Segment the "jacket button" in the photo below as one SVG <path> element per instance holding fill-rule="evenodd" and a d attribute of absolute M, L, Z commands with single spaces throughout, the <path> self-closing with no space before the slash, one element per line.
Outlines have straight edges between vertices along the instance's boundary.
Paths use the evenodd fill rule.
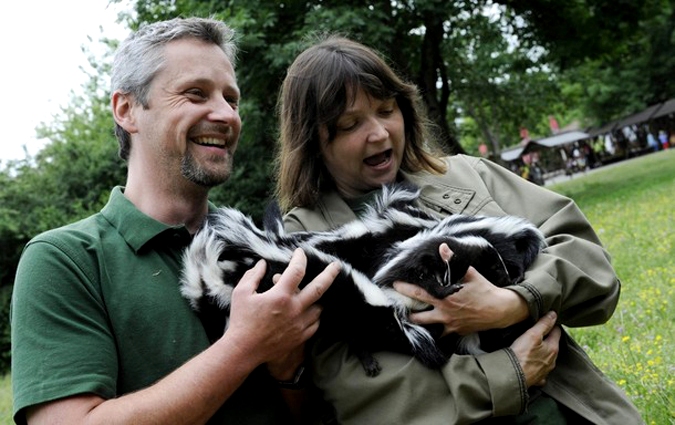
<path fill-rule="evenodd" d="M 461 204 L 462 200 L 461 202 L 461 199 L 457 198 L 454 200 L 454 204 L 458 205 Z"/>
<path fill-rule="evenodd" d="M 443 199 L 449 199 L 450 197 L 450 195 L 448 194 L 444 194 L 443 197 Z"/>

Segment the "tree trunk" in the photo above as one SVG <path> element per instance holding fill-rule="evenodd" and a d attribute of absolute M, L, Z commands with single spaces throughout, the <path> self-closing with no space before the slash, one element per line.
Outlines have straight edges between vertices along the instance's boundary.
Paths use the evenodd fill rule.
<path fill-rule="evenodd" d="M 440 52 L 444 32 L 442 18 L 427 12 L 424 17 L 425 30 L 422 45 L 419 85 L 423 99 L 428 109 L 429 118 L 437 125 L 439 142 L 449 154 L 466 153 L 451 130 L 446 118 L 450 89 L 444 62 Z M 438 87 L 440 83 L 440 93 Z"/>

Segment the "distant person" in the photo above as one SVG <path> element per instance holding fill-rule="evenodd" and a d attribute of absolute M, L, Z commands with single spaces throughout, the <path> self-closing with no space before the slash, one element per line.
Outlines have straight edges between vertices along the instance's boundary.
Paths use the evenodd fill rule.
<path fill-rule="evenodd" d="M 663 130 L 660 130 L 659 133 L 659 141 L 661 145 L 664 150 L 669 148 L 669 142 L 667 133 Z"/>
<path fill-rule="evenodd" d="M 647 141 L 648 147 L 649 147 L 654 151 L 658 151 L 659 149 L 659 144 L 654 136 L 651 132 L 647 132 Z"/>

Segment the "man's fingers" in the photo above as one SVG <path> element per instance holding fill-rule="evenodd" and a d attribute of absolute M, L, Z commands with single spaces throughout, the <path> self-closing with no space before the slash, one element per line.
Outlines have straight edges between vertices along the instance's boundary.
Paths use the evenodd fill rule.
<path fill-rule="evenodd" d="M 333 282 L 340 272 L 340 265 L 336 262 L 332 262 L 318 275 L 300 291 L 301 302 L 305 305 L 309 305 L 313 304 L 320 299 Z"/>
<path fill-rule="evenodd" d="M 302 249 L 298 248 L 294 252 L 288 265 L 275 284 L 277 286 L 283 287 L 292 293 L 296 291 L 305 274 L 307 259 Z"/>
<path fill-rule="evenodd" d="M 237 288 L 246 289 L 250 292 L 255 292 L 257 289 L 264 275 L 266 268 L 266 262 L 263 260 L 259 260 L 254 267 L 246 271 L 238 283 Z"/>

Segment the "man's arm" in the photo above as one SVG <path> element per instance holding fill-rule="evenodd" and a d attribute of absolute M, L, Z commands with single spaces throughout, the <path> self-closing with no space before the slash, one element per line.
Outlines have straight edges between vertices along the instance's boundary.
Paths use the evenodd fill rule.
<path fill-rule="evenodd" d="M 234 392 L 257 366 L 270 362 L 278 364 L 280 359 L 284 359 L 312 336 L 317 329 L 321 308 L 314 304 L 328 288 L 339 271 L 339 266 L 332 264 L 300 291 L 298 286 L 305 272 L 306 258 L 302 250 L 297 250 L 288 267 L 273 288 L 263 293 L 255 292 L 265 271 L 265 265 L 262 261 L 246 273 L 233 292 L 230 325 L 224 335 L 210 347 L 155 384 L 145 389 L 113 399 L 107 400 L 95 395 L 83 394 L 33 406 L 27 409 L 26 415 L 28 424 L 117 424 L 134 423 L 193 424 L 206 422 Z M 296 366 L 294 362 L 286 367 L 290 370 Z"/>

